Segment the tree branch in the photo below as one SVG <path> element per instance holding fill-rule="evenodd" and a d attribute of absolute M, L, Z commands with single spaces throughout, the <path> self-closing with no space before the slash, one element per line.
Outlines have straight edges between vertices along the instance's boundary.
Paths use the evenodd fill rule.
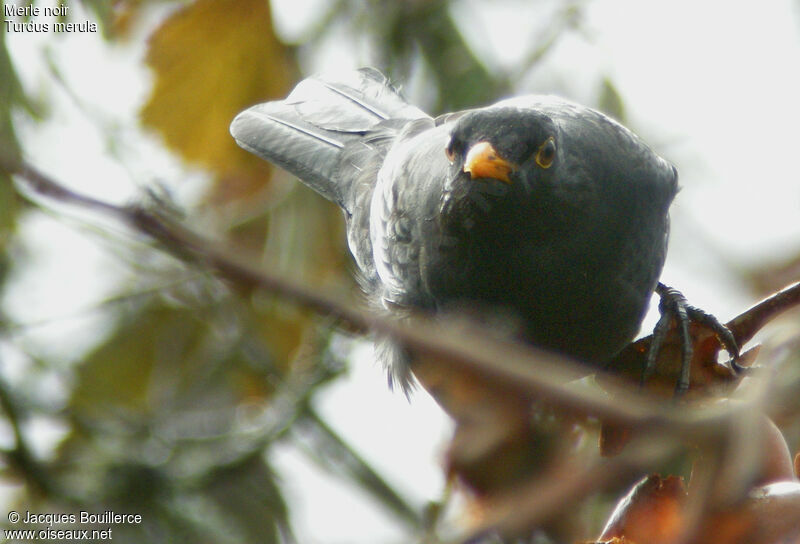
<path fill-rule="evenodd" d="M 207 267 L 229 282 L 243 287 L 263 289 L 320 313 L 336 317 L 363 331 L 370 331 L 396 339 L 418 354 L 435 359 L 442 364 L 466 368 L 519 394 L 535 398 L 544 398 L 569 412 L 595 415 L 608 422 L 636 428 L 661 429 L 669 432 L 700 435 L 706 438 L 724 433 L 728 423 L 745 406 L 712 407 L 691 410 L 668 403 L 659 403 L 621 383 L 603 386 L 614 394 L 610 397 L 598 391 L 573 389 L 567 383 L 589 373 L 586 367 L 561 356 L 487 334 L 480 326 L 468 322 L 446 323 L 426 315 L 416 315 L 402 322 L 374 314 L 352 301 L 326 294 L 294 280 L 251 265 L 257 260 L 246 258 L 202 237 L 176 221 L 169 214 L 137 204 L 116 206 L 73 191 L 24 162 L 10 163 L 0 156 L 0 166 L 16 174 L 18 181 L 37 197 L 43 197 L 108 216 L 155 240 L 168 252 L 179 259 Z M 781 309 L 798 303 L 800 284 L 778 293 Z M 757 323 L 766 321 L 765 312 Z M 770 303 L 762 302 L 759 309 Z"/>

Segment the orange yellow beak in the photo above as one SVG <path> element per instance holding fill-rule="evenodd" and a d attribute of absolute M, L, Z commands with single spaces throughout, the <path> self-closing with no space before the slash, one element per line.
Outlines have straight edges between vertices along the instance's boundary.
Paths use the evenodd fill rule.
<path fill-rule="evenodd" d="M 477 143 L 470 148 L 466 156 L 463 171 L 470 174 L 472 179 L 479 178 L 491 178 L 511 184 L 509 174 L 518 168 L 514 164 L 507 161 L 501 157 L 489 142 L 484 141 Z"/>

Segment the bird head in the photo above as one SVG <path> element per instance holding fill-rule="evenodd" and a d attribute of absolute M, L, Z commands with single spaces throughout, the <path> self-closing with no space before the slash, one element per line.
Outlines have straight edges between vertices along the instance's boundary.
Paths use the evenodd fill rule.
<path fill-rule="evenodd" d="M 509 185 L 520 184 L 527 185 L 542 177 L 552 177 L 558 166 L 560 152 L 559 147 L 560 138 L 555 124 L 546 114 L 534 110 L 514 108 L 491 108 L 468 112 L 456 121 L 444 153 L 453 165 L 470 179 L 486 182 L 498 181 Z"/>
<path fill-rule="evenodd" d="M 618 123 L 599 112 L 558 98 L 545 96 L 526 96 L 503 101 L 491 107 L 468 111 L 452 122 L 449 142 L 444 151 L 453 168 L 452 194 L 464 194 L 483 202 L 487 193 L 519 200 L 516 209 L 523 213 L 544 212 L 551 218 L 567 223 L 577 220 L 589 222 L 610 216 L 625 216 L 631 212 L 631 207 L 654 206 L 666 210 L 677 189 L 677 174 L 674 167 L 659 157 L 638 137 Z"/>

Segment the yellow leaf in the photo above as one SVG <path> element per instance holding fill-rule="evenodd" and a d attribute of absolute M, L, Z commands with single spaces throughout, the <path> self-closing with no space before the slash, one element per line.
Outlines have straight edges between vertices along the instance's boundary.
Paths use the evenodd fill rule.
<path fill-rule="evenodd" d="M 229 134 L 228 127 L 235 114 L 248 105 L 265 100 L 284 96 L 292 79 L 293 70 L 288 51 L 274 35 L 268 3 L 264 0 L 199 0 L 174 13 L 151 36 L 146 61 L 156 75 L 150 99 L 141 111 L 142 122 L 160 133 L 168 146 L 190 161 L 201 165 L 233 183 L 251 186 L 264 180 L 268 171 L 264 162 L 239 149 Z"/>

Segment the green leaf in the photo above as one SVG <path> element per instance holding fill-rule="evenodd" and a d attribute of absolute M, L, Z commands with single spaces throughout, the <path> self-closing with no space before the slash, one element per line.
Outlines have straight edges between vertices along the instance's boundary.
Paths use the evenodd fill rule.
<path fill-rule="evenodd" d="M 599 109 L 611 117 L 624 124 L 626 121 L 626 112 L 623 99 L 616 87 L 610 79 L 607 77 L 602 80 L 598 105 Z"/>

